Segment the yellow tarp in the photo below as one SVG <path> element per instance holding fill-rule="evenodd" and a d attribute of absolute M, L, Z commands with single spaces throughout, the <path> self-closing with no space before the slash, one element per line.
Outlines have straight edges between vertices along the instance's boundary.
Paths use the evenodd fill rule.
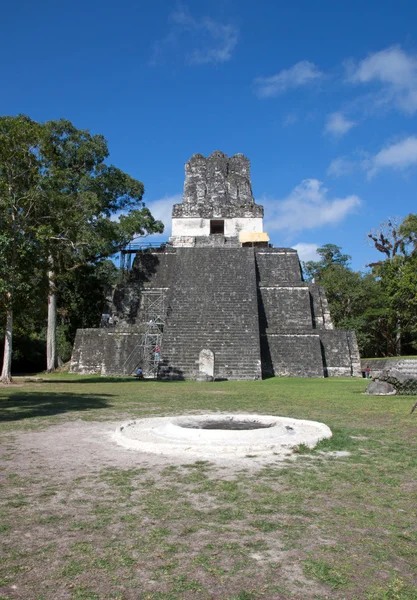
<path fill-rule="evenodd" d="M 241 243 L 256 242 L 268 242 L 270 239 L 267 233 L 265 232 L 247 232 L 241 231 L 239 234 L 239 240 Z"/>

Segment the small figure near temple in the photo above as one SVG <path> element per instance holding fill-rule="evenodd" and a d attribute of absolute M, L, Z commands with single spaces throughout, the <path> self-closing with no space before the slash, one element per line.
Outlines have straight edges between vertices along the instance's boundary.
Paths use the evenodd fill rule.
<path fill-rule="evenodd" d="M 137 370 L 135 375 L 133 376 L 136 378 L 142 380 L 144 379 L 143 374 L 142 368 L 140 366 Z"/>

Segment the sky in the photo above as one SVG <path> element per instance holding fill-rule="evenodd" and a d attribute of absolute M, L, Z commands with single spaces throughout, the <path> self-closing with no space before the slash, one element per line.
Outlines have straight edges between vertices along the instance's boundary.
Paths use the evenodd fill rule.
<path fill-rule="evenodd" d="M 287 2 L 232 0 L 173 2 L 165 0 L 142 1 L 74 0 L 65 3 L 54 0 L 4 0 L 0 25 L 1 76 L 0 81 L 0 115 L 26 114 L 39 122 L 64 117 L 80 128 L 103 134 L 108 141 L 111 163 L 145 183 L 145 204 L 167 225 L 163 240 L 169 237 L 172 203 L 181 201 L 184 179 L 184 163 L 197 152 L 206 156 L 219 149 L 230 156 L 241 152 L 250 159 L 254 198 L 265 207 L 264 227 L 275 247 L 296 247 L 302 260 L 316 259 L 316 248 L 332 242 L 352 257 L 352 268 L 362 270 L 379 255 L 367 242 L 367 234 L 391 218 L 399 220 L 417 209 L 417 2 L 413 0 L 316 0 L 294 0 Z"/>

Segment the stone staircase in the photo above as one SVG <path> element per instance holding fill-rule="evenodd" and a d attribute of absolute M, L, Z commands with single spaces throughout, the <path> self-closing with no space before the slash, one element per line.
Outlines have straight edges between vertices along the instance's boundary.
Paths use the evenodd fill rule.
<path fill-rule="evenodd" d="M 208 349 L 215 353 L 214 375 L 216 379 L 256 379 L 260 377 L 260 343 L 257 301 L 257 291 L 254 253 L 252 248 L 227 249 L 223 248 L 178 248 L 175 265 L 175 269 L 163 339 L 159 376 L 163 378 L 196 378 L 199 370 L 199 357 L 201 350 Z"/>

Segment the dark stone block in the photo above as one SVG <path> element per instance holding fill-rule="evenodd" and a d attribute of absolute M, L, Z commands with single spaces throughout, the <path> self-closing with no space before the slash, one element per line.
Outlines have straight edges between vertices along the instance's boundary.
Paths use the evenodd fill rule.
<path fill-rule="evenodd" d="M 322 345 L 323 351 L 323 359 L 328 376 L 361 376 L 361 371 L 360 358 L 355 333 L 332 329 L 327 331 L 322 329 L 318 331 Z"/>

